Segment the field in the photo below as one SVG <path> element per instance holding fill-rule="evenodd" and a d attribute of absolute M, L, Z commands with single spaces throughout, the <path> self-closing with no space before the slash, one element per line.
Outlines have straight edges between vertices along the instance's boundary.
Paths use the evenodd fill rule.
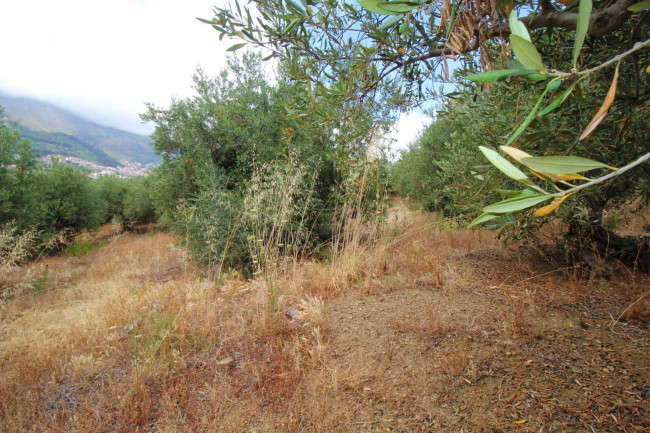
<path fill-rule="evenodd" d="M 102 246 L 79 256 L 62 254 L 42 259 L 0 275 L 0 431 L 151 432 L 224 431 L 483 432 L 646 432 L 650 431 L 650 280 L 647 274 L 628 274 L 615 281 L 582 280 L 569 269 L 556 269 L 515 249 L 504 249 L 491 232 L 465 231 L 432 215 L 409 210 L 397 201 L 376 238 L 352 243 L 325 260 L 287 263 L 270 276 L 246 281 L 233 272 L 216 284 L 192 263 L 173 235 L 154 230 L 119 235 L 106 225 L 93 239 Z"/>

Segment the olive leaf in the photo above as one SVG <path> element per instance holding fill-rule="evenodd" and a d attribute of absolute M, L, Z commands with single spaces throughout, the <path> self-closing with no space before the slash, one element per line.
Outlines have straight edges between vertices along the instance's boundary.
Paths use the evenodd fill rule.
<path fill-rule="evenodd" d="M 573 52 L 573 67 L 575 68 L 577 64 L 577 59 L 581 49 L 589 27 L 592 8 L 592 0 L 580 0 L 579 6 L 577 26 L 576 29 L 576 35 Z"/>
<path fill-rule="evenodd" d="M 524 157 L 520 159 L 520 162 L 533 170 L 544 173 L 549 173 L 555 175 L 569 173 L 578 173 L 600 168 L 607 168 L 613 170 L 617 169 L 597 161 L 586 158 L 575 156 L 538 156 L 536 157 Z"/>

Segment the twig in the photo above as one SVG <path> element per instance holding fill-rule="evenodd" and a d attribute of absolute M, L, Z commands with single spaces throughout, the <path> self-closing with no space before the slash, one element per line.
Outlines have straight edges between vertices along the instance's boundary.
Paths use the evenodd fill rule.
<path fill-rule="evenodd" d="M 575 75 L 588 75 L 599 70 L 619 61 L 635 52 L 640 50 L 650 45 L 650 38 L 648 40 L 641 42 L 636 43 L 630 50 L 626 51 L 599 65 L 595 67 L 581 71 L 578 71 L 574 73 L 556 72 L 551 75 L 562 77 L 565 77 Z"/>
<path fill-rule="evenodd" d="M 631 163 L 613 172 L 599 178 L 594 179 L 586 183 L 567 190 L 564 190 L 551 195 L 557 197 L 562 197 L 567 195 L 572 194 L 578 191 L 586 188 L 603 182 L 619 175 L 649 160 L 650 160 L 650 152 Z"/>
<path fill-rule="evenodd" d="M 639 298 L 627 307 L 618 317 L 610 326 L 612 330 L 614 327 L 619 321 L 624 314 L 628 311 L 636 304 L 640 301 L 644 299 L 649 293 L 650 295 L 650 291 L 647 291 Z"/>

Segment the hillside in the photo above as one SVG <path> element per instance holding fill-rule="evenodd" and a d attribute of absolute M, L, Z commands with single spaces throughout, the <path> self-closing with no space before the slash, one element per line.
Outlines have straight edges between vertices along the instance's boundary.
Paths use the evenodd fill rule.
<path fill-rule="evenodd" d="M 43 156 L 54 154 L 77 157 L 100 165 L 116 166 L 123 160 L 145 164 L 159 162 L 159 158 L 154 153 L 148 137 L 94 123 L 72 113 L 48 103 L 29 98 L 9 96 L 0 92 L 0 106 L 5 107 L 5 120 L 20 130 L 23 137 L 30 139 L 36 152 Z"/>
<path fill-rule="evenodd" d="M 396 203 L 377 242 L 351 245 L 327 260 L 298 262 L 270 277 L 244 281 L 233 272 L 218 283 L 209 280 L 191 263 L 173 235 L 145 228 L 138 233 L 118 234 L 105 227 L 93 238 L 103 246 L 81 257 L 51 256 L 0 275 L 0 414 L 5 432 L 39 431 L 290 432 L 641 432 L 650 429 L 650 372 L 647 361 L 650 348 L 648 276 L 631 274 L 624 281 L 582 280 L 501 246 L 492 233 L 451 228 L 435 215 L 408 211 L 402 203 Z"/>

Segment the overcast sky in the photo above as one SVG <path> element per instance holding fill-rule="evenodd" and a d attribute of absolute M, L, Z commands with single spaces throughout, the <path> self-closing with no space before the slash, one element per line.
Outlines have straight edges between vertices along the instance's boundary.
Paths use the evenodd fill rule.
<path fill-rule="evenodd" d="M 192 76 L 198 65 L 210 75 L 216 74 L 225 64 L 225 49 L 234 43 L 226 40 L 219 42 L 217 32 L 210 27 L 197 21 L 195 17 L 212 18 L 212 7 L 219 0 L 114 0 L 101 2 L 93 0 L 9 0 L 0 2 L 0 43 L 1 47 L 0 89 L 18 96 L 28 96 L 52 102 L 100 123 L 140 133 L 149 133 L 152 127 L 140 125 L 138 114 L 144 111 L 146 102 L 167 107 L 172 97 L 182 98 L 191 95 Z M 401 116 L 396 135 L 398 146 L 403 148 L 416 137 L 425 118 L 417 114 Z"/>

